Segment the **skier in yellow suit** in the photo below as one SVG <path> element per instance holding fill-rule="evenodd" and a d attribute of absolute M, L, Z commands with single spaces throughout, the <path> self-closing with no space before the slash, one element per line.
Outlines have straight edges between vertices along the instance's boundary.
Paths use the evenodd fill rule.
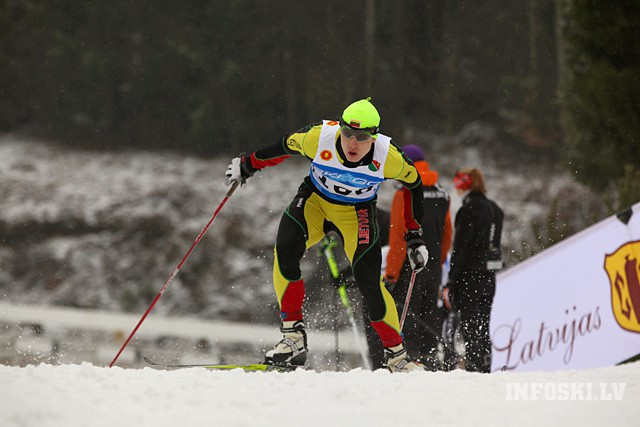
<path fill-rule="evenodd" d="M 275 166 L 293 155 L 302 155 L 311 161 L 309 176 L 305 178 L 293 200 L 283 214 L 276 239 L 273 275 L 275 290 L 279 304 L 283 338 L 265 357 L 265 364 L 305 365 L 308 349 L 302 308 L 305 289 L 299 262 L 306 249 L 318 243 L 325 234 L 328 223 L 332 223 L 341 235 L 345 251 L 351 263 L 355 281 L 368 308 L 371 324 L 381 339 L 384 349 L 385 366 L 394 373 L 425 369 L 421 365 L 409 359 L 400 331 L 398 315 L 394 300 L 382 283 L 380 275 L 381 253 L 376 210 L 376 195 L 380 185 L 386 179 L 398 180 L 410 190 L 411 197 L 406 198 L 405 221 L 408 256 L 413 270 L 420 271 L 425 267 L 428 253 L 423 241 L 419 220 L 422 216 L 422 185 L 420 177 L 412 163 L 392 141 L 390 137 L 379 133 L 380 115 L 368 98 L 353 103 L 344 110 L 339 121 L 326 120 L 306 127 L 284 138 L 278 143 L 254 152 L 249 156 L 240 155 L 232 160 L 226 173 L 226 184 L 244 183 L 257 171 L 269 166 Z"/>

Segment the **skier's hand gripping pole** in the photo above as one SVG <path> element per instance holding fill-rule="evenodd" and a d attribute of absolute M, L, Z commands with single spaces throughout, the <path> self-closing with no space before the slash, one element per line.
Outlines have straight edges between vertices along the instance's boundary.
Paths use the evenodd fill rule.
<path fill-rule="evenodd" d="M 201 240 L 227 201 L 229 199 L 240 183 L 239 181 L 234 181 L 231 187 L 228 191 L 226 195 L 196 239 L 186 254 L 164 284 L 161 289 L 143 315 L 108 367 L 113 367 L 121 354 L 150 312 L 162 295 L 167 289 L 183 265 L 194 249 Z"/>
<path fill-rule="evenodd" d="M 258 170 L 254 169 L 250 160 L 251 156 L 246 156 L 245 153 L 241 153 L 231 161 L 225 174 L 226 176 L 225 184 L 230 187 L 235 183 L 239 183 L 244 186 L 248 181 Z"/>

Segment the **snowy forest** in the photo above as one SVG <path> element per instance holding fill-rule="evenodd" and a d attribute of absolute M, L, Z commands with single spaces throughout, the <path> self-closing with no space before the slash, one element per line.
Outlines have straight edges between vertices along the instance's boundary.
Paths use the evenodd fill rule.
<path fill-rule="evenodd" d="M 497 137 L 493 142 L 565 165 L 574 178 L 602 191 L 623 176 L 638 178 L 639 90 L 640 47 L 638 43 L 640 7 L 637 1 L 532 0 L 510 3 L 471 1 L 279 1 L 166 1 L 161 4 L 146 0 L 131 3 L 15 0 L 0 5 L 0 131 L 18 130 L 76 147 L 164 149 L 210 155 L 231 154 L 269 143 L 310 122 L 337 116 L 343 107 L 355 99 L 371 95 L 382 112 L 382 130 L 402 145 L 416 129 L 452 138 L 472 124 L 487 124 L 496 130 Z"/>
<path fill-rule="evenodd" d="M 527 0 L 522 2 L 436 1 L 237 1 L 93 2 L 14 0 L 0 4 L 0 195 L 0 295 L 10 301 L 142 312 L 224 195 L 223 174 L 230 157 L 274 142 L 310 122 L 336 117 L 351 101 L 371 95 L 382 116 L 381 131 L 393 137 L 397 145 L 419 144 L 448 190 L 456 167 L 475 166 L 485 170 L 490 196 L 505 208 L 505 255 L 508 267 L 640 199 L 640 3 L 634 0 L 600 2 L 585 0 Z M 280 216 L 309 167 L 293 158 L 280 167 L 264 171 L 234 196 L 157 309 L 166 313 L 273 323 L 276 303 L 270 281 L 273 241 Z M 312 250 L 302 266 L 319 282 L 325 281 L 326 268 Z M 392 186 L 381 191 L 380 208 L 388 208 Z M 453 197 L 452 215 L 461 202 Z"/>

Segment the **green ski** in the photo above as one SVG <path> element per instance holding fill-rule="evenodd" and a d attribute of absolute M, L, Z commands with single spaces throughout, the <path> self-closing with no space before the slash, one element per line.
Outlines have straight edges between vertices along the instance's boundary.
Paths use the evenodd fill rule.
<path fill-rule="evenodd" d="M 247 372 L 292 372 L 299 368 L 303 368 L 303 367 L 287 365 L 288 366 L 278 365 L 273 365 L 261 363 L 249 364 L 163 364 L 155 362 L 147 357 L 143 357 L 144 361 L 151 366 L 160 369 L 173 369 L 196 368 L 204 368 L 210 370 L 226 370 L 241 369 Z"/>

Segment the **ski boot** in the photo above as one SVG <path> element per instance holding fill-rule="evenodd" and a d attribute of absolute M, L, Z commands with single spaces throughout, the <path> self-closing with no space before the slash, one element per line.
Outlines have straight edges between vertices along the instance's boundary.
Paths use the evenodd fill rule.
<path fill-rule="evenodd" d="M 280 329 L 283 334 L 284 338 L 276 344 L 274 348 L 266 353 L 265 358 L 265 363 L 273 365 L 282 365 L 303 366 L 307 358 L 307 336 L 304 327 L 304 321 L 285 321 Z"/>
<path fill-rule="evenodd" d="M 401 372 L 424 371 L 426 370 L 425 365 L 410 360 L 403 342 L 399 345 L 389 348 L 384 348 L 385 363 L 382 365 L 392 372 Z"/>

